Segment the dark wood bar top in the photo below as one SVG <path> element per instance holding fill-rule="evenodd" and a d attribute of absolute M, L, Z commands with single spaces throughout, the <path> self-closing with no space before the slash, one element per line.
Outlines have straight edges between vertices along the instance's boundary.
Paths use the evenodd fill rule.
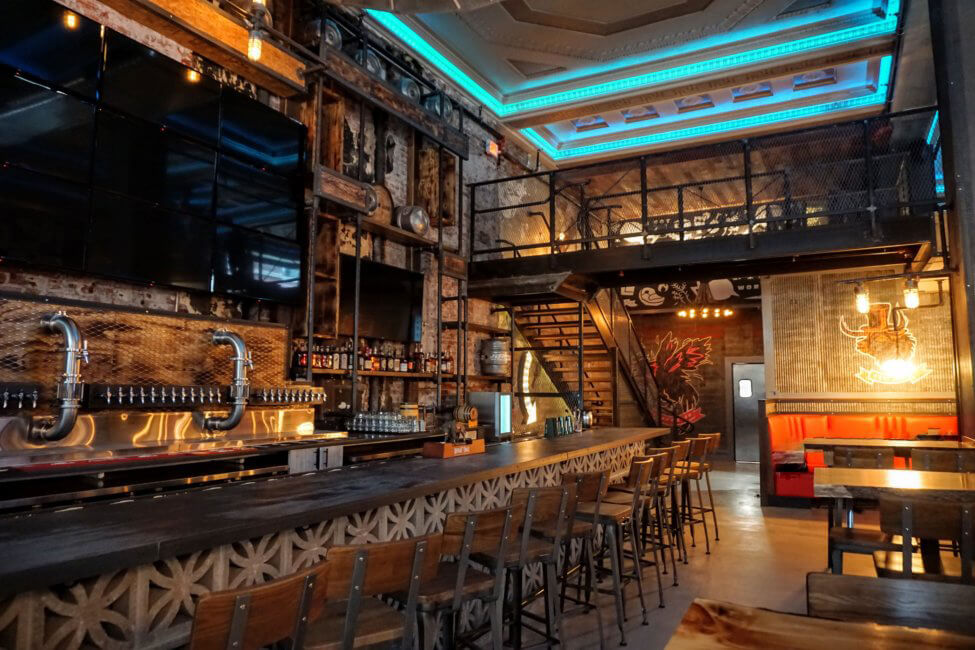
<path fill-rule="evenodd" d="M 554 439 L 538 439 L 492 446 L 483 454 L 445 460 L 417 458 L 372 463 L 275 479 L 231 484 L 195 491 L 139 498 L 0 519 L 0 596 L 126 568 L 279 531 L 320 522 L 394 503 L 632 443 L 668 435 L 668 428 L 605 428 Z"/>

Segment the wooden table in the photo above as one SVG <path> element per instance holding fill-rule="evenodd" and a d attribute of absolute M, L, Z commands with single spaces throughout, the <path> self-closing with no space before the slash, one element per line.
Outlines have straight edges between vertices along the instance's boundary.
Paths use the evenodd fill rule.
<path fill-rule="evenodd" d="M 838 621 L 784 613 L 703 599 L 695 599 L 685 614 L 680 625 L 666 646 L 667 650 L 695 650 L 709 648 L 787 648 L 796 650 L 829 648 L 833 650 L 863 650 L 867 648 L 901 649 L 908 650 L 919 648 L 975 648 L 975 638 L 946 631 L 857 622 Z"/>
<path fill-rule="evenodd" d="M 892 449 L 895 456 L 909 458 L 913 449 L 954 450 L 970 450 L 975 452 L 975 447 L 968 443 L 958 441 L 940 440 L 923 440 L 913 439 L 909 440 L 893 439 L 824 438 L 808 438 L 803 441 L 803 446 L 806 451 L 813 450 L 822 450 L 829 453 L 840 447 L 853 447 L 887 449 Z"/>
<path fill-rule="evenodd" d="M 841 499 L 877 499 L 883 496 L 917 496 L 955 501 L 968 498 L 975 500 L 975 473 L 964 473 L 895 469 L 865 469 L 821 467 L 814 469 L 814 496 Z"/>

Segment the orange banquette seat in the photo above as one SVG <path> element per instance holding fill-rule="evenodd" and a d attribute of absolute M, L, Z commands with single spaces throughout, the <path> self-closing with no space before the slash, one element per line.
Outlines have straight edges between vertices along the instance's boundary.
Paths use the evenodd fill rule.
<path fill-rule="evenodd" d="M 775 495 L 782 497 L 813 497 L 813 472 L 815 468 L 824 466 L 823 451 L 811 451 L 804 453 L 804 464 L 790 463 L 783 464 L 784 453 L 802 451 L 804 439 L 818 437 L 837 438 L 911 439 L 936 428 L 943 435 L 954 434 L 958 431 L 957 416 L 907 414 L 899 415 L 858 413 L 829 415 L 817 414 L 776 414 L 768 416 L 768 430 L 770 442 L 771 461 L 775 467 Z M 896 458 L 897 466 L 903 467 L 903 459 Z"/>

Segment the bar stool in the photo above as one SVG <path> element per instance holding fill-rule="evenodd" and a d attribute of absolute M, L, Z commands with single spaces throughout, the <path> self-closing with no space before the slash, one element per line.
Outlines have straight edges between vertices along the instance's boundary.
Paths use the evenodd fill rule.
<path fill-rule="evenodd" d="M 600 648 L 604 647 L 602 615 L 598 602 L 598 594 L 594 607 L 591 602 L 593 595 L 593 587 L 598 580 L 595 564 L 595 539 L 596 525 L 590 521 L 584 521 L 576 517 L 578 502 L 592 503 L 594 516 L 597 520 L 602 501 L 607 493 L 609 484 L 609 471 L 582 473 L 567 473 L 562 476 L 562 485 L 574 485 L 576 498 L 569 508 L 570 524 L 563 543 L 563 565 L 559 608 L 563 616 L 565 611 L 565 601 L 568 600 L 584 606 L 584 612 L 594 610 L 596 614 Z M 578 540 L 580 544 L 579 564 L 575 567 L 570 567 L 571 545 L 574 540 Z M 569 580 L 573 573 L 579 576 L 576 587 L 576 599 L 567 595 Z M 585 590 L 585 600 L 581 598 Z"/>
<path fill-rule="evenodd" d="M 650 528 L 657 517 L 656 506 L 658 498 L 658 489 L 661 476 L 668 468 L 666 454 L 661 453 L 648 456 L 644 458 L 651 461 L 651 468 L 644 481 L 636 486 L 625 488 L 621 491 L 613 491 L 604 499 L 604 503 L 625 505 L 636 495 L 640 501 L 640 519 L 637 526 L 638 531 L 642 528 L 641 557 L 645 555 L 646 543 L 649 542 L 658 585 L 658 595 L 659 607 L 665 607 L 664 603 L 661 574 L 660 568 L 663 554 L 658 547 L 656 534 L 647 534 L 648 523 Z"/>
<path fill-rule="evenodd" d="M 384 644 L 400 639 L 403 648 L 413 648 L 416 626 L 417 599 L 421 585 L 436 576 L 443 536 L 439 534 L 393 542 L 333 547 L 327 551 L 325 563 L 329 566 L 323 614 L 309 625 L 305 634 L 304 649 L 309 650 L 348 650 L 369 645 Z M 402 591 L 407 593 L 405 612 L 400 612 L 373 596 Z"/>
<path fill-rule="evenodd" d="M 674 532 L 678 555 L 683 564 L 688 564 L 688 555 L 684 529 L 686 524 L 683 510 L 684 494 L 687 488 L 686 481 L 688 470 L 688 457 L 690 450 L 690 440 L 675 441 L 673 445 L 674 449 L 672 461 L 669 469 L 662 478 L 669 489 L 669 519 L 671 528 Z"/>
<path fill-rule="evenodd" d="M 570 487 L 536 487 L 513 489 L 510 501 L 513 521 L 518 524 L 511 526 L 504 554 L 501 558 L 490 552 L 472 554 L 472 558 L 482 566 L 493 567 L 502 567 L 506 578 L 511 579 L 511 614 L 509 630 L 509 641 L 515 650 L 520 650 L 522 646 L 522 629 L 526 627 L 544 636 L 549 642 L 562 644 L 561 618 L 555 596 L 557 586 L 556 567 L 558 553 L 567 523 L 567 510 L 570 499 Z M 532 563 L 541 563 L 543 567 L 543 588 L 545 600 L 545 618 L 541 619 L 524 610 L 524 569 Z M 538 630 L 525 623 L 526 618 L 544 621 L 545 631 Z M 533 535 L 533 531 L 551 531 L 553 536 L 548 539 Z M 552 636 L 553 626 L 558 636 Z"/>
<path fill-rule="evenodd" d="M 715 538 L 715 542 L 719 541 L 719 532 L 710 479 L 710 475 L 712 470 L 714 456 L 720 446 L 721 435 L 720 431 L 715 433 L 704 433 L 698 434 L 698 437 L 708 438 L 711 443 L 707 453 L 707 460 L 701 468 L 703 472 L 706 484 L 709 507 L 705 511 L 711 513 L 712 521 L 714 526 Z"/>
<path fill-rule="evenodd" d="M 433 649 L 437 640 L 437 614 L 445 614 L 445 648 L 452 649 L 456 644 L 456 618 L 464 603 L 475 599 L 489 604 L 492 646 L 493 650 L 501 650 L 502 644 L 504 572 L 500 560 L 505 556 L 512 518 L 511 507 L 493 510 L 467 513 L 452 513 L 447 515 L 444 526 L 440 560 L 436 577 L 421 584 L 417 596 L 417 605 L 422 623 L 420 648 Z M 471 556 L 478 553 L 490 553 L 497 557 L 493 576 L 472 566 Z M 401 603 L 408 603 L 408 593 L 398 592 L 390 596 Z"/>
<path fill-rule="evenodd" d="M 633 579 L 637 583 L 643 616 L 643 624 L 648 624 L 644 590 L 642 579 L 641 547 L 638 532 L 639 519 L 642 511 L 642 492 L 634 491 L 627 504 L 600 502 L 598 513 L 594 502 L 580 502 L 577 507 L 577 517 L 585 521 L 589 521 L 601 525 L 604 531 L 600 560 L 609 554 L 612 583 L 612 592 L 615 598 L 617 621 L 621 636 L 621 645 L 627 645 L 624 624 L 626 619 L 624 587 Z M 638 486 L 646 484 L 652 470 L 653 460 L 649 458 L 637 457 L 631 463 L 630 475 L 635 476 L 633 484 Z M 627 537 L 631 542 L 633 566 L 632 572 L 624 573 L 624 548 Z"/>
<path fill-rule="evenodd" d="M 684 474 L 682 485 L 683 506 L 687 514 L 685 520 L 689 527 L 692 541 L 691 547 L 696 547 L 695 530 L 695 524 L 703 524 L 706 549 L 706 554 L 710 554 L 710 547 L 706 513 L 706 508 L 704 507 L 700 482 L 704 474 L 703 468 L 708 459 L 708 454 L 711 444 L 709 438 L 693 437 L 688 439 L 690 443 L 688 459 L 684 466 Z M 698 505 L 694 507 L 690 484 L 692 480 L 697 494 Z"/>
<path fill-rule="evenodd" d="M 321 615 L 327 580 L 327 564 L 321 563 L 306 570 L 262 584 L 238 589 L 209 593 L 201 596 L 196 607 L 189 646 L 190 650 L 253 650 L 286 640 L 291 640 L 291 647 L 298 648 L 303 647 L 308 621 Z"/>

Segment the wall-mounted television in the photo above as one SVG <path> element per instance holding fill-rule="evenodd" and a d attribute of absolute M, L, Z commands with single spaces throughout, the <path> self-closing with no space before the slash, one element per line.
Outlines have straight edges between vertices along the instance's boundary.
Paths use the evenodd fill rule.
<path fill-rule="evenodd" d="M 420 325 L 422 315 L 424 274 L 385 264 L 363 259 L 361 263 L 360 282 L 360 314 L 359 337 L 408 342 L 420 341 Z M 344 336 L 351 336 L 353 332 L 353 318 L 355 281 L 355 257 L 342 254 L 340 258 L 340 314 L 339 333 Z"/>
<path fill-rule="evenodd" d="M 20 263 L 88 273 L 127 280 L 288 303 L 301 301 L 303 170 L 305 130 L 301 124 L 259 102 L 134 41 L 76 14 L 66 22 L 64 7 L 48 0 L 5 0 L 5 28 L 0 31 L 0 201 L 5 215 L 0 221 L 0 257 Z"/>

